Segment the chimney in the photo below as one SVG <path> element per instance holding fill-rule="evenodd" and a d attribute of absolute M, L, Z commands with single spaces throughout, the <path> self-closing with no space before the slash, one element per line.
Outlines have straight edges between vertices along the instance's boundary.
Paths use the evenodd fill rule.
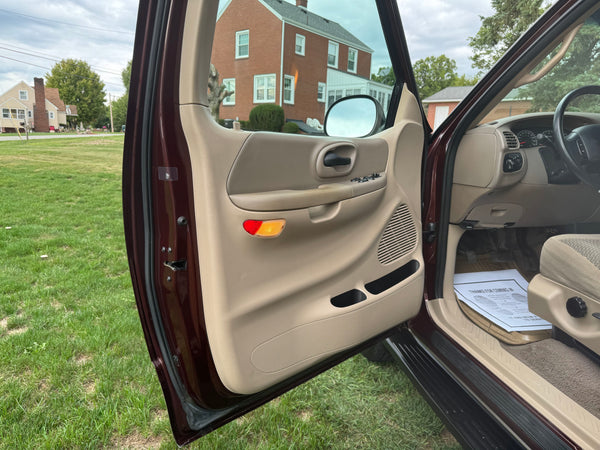
<path fill-rule="evenodd" d="M 309 0 L 296 0 L 296 5 L 297 7 L 301 7 L 307 9 L 307 1 Z"/>
<path fill-rule="evenodd" d="M 44 82 L 43 78 L 34 78 L 34 90 L 35 94 L 34 115 L 34 130 L 37 132 L 49 132 L 49 121 L 47 112 L 45 106 L 45 91 Z"/>

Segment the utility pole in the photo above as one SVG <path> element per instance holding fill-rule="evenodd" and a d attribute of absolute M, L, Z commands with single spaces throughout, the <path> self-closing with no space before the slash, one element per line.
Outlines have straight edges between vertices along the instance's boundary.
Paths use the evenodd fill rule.
<path fill-rule="evenodd" d="M 114 133 L 113 114 L 112 105 L 112 101 L 110 91 L 109 94 L 109 103 L 110 115 L 111 133 Z"/>

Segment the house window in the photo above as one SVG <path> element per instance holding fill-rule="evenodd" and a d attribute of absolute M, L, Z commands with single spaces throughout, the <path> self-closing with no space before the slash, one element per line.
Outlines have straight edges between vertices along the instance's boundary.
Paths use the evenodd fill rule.
<path fill-rule="evenodd" d="M 2 117 L 5 118 L 10 118 L 10 112 L 8 108 L 3 108 L 2 111 Z"/>
<path fill-rule="evenodd" d="M 229 96 L 224 98 L 222 104 L 225 105 L 235 105 L 235 78 L 230 78 L 226 79 L 223 79 L 223 84 L 225 85 L 225 89 L 228 91 L 233 92 L 233 94 Z"/>
<path fill-rule="evenodd" d="M 276 74 L 269 74 L 265 75 L 254 75 L 254 103 L 266 103 L 275 101 L 276 79 Z"/>
<path fill-rule="evenodd" d="M 327 62 L 328 66 L 330 66 L 336 68 L 338 67 L 338 60 L 339 46 L 336 42 L 329 41 L 328 50 L 328 58 Z"/>
<path fill-rule="evenodd" d="M 235 55 L 236 59 L 239 58 L 247 58 L 249 55 L 249 30 L 242 31 L 236 32 L 236 50 Z"/>
<path fill-rule="evenodd" d="M 17 118 L 21 120 L 24 120 L 25 118 L 25 110 L 21 109 L 20 108 L 17 112 Z"/>
<path fill-rule="evenodd" d="M 10 116 L 12 119 L 16 119 L 17 117 L 17 109 L 11 109 L 10 112 Z"/>
<path fill-rule="evenodd" d="M 326 83 L 319 82 L 318 85 L 318 96 L 317 98 L 318 102 L 325 102 L 326 100 Z"/>
<path fill-rule="evenodd" d="M 296 34 L 295 47 L 295 52 L 296 54 L 304 56 L 305 54 L 305 36 L 298 34 Z"/>
<path fill-rule="evenodd" d="M 348 72 L 355 73 L 357 72 L 357 64 L 358 52 L 356 49 L 350 48 L 348 50 L 348 64 L 347 68 Z"/>
<path fill-rule="evenodd" d="M 49 111 L 48 113 L 49 119 L 54 119 L 55 117 L 55 115 L 53 111 Z"/>
<path fill-rule="evenodd" d="M 288 75 L 284 75 L 283 98 L 284 103 L 294 104 L 295 77 Z"/>
<path fill-rule="evenodd" d="M 339 90 L 329 90 L 328 93 L 328 107 L 332 107 L 330 106 L 336 101 L 343 97 L 343 90 L 337 89 Z"/>
<path fill-rule="evenodd" d="M 27 101 L 28 99 L 28 94 L 27 90 L 19 90 L 19 99 L 22 100 Z"/>

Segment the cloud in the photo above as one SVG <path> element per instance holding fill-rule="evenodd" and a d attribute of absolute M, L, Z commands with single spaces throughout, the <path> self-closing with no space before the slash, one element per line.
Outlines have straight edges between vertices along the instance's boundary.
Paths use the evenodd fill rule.
<path fill-rule="evenodd" d="M 489 16 L 493 12 L 490 2 L 483 2 L 479 0 L 433 0 L 428 2 L 411 0 L 398 0 L 399 6 L 404 24 L 406 37 L 413 62 L 428 56 L 437 56 L 444 54 L 448 57 L 456 60 L 459 74 L 465 73 L 474 74 L 469 57 L 472 51 L 468 45 L 468 38 L 476 34 L 481 25 L 480 16 Z"/>
<path fill-rule="evenodd" d="M 132 57 L 134 36 L 138 4 L 137 0 L 65 0 L 58 2 L 47 0 L 21 0 L 0 7 L 0 28 L 3 32 L 0 38 L 0 47 L 0 93 L 22 80 L 32 84 L 34 77 L 44 76 L 55 62 L 5 49 L 24 51 L 59 60 L 65 58 L 83 59 L 96 69 L 106 85 L 105 91 L 120 95 L 124 90 L 119 73 Z M 443 54 L 456 60 L 459 73 L 474 74 L 469 62 L 470 49 L 467 44 L 467 38 L 474 35 L 480 27 L 479 15 L 489 15 L 491 11 L 490 1 L 472 0 L 398 0 L 412 61 L 429 56 Z M 308 0 L 309 10 L 341 24 L 374 50 L 372 69 L 375 73 L 379 67 L 390 64 L 377 13 L 373 0 L 352 0 L 341 3 L 337 0 Z M 47 19 L 40 20 L 25 15 Z"/>
<path fill-rule="evenodd" d="M 469 58 L 471 51 L 467 39 L 477 33 L 481 23 L 479 17 L 491 15 L 492 11 L 491 2 L 476 0 L 431 0 L 426 2 L 422 0 L 398 0 L 398 5 L 412 62 L 430 56 L 438 56 L 442 54 L 456 60 L 459 73 L 474 74 Z M 338 22 L 375 50 L 373 57 L 373 72 L 377 72 L 377 67 L 390 64 L 376 9 L 371 0 L 357 0 L 345 2 L 343 8 L 339 8 L 339 2 L 335 0 L 308 0 L 308 10 Z"/>
<path fill-rule="evenodd" d="M 44 77 L 58 60 L 68 58 L 81 59 L 89 63 L 97 72 L 106 86 L 104 91 L 119 95 L 124 91 L 120 73 L 132 56 L 135 26 L 137 15 L 137 0 L 116 0 L 101 2 L 87 0 L 54 2 L 47 0 L 23 0 L 0 8 L 0 27 L 3 31 L 0 41 L 0 93 L 5 91 L 21 80 L 32 83 L 34 77 Z"/>

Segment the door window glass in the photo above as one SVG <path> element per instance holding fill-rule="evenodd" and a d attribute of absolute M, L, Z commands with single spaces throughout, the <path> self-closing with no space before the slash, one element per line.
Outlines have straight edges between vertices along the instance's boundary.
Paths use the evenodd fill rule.
<path fill-rule="evenodd" d="M 375 97 L 383 104 L 390 98 L 395 80 L 393 76 L 383 80 L 376 77 L 381 68 L 390 68 L 391 64 L 376 5 L 375 0 L 357 0 L 344 4 L 343 9 L 337 0 L 322 0 L 309 2 L 307 7 L 296 6 L 296 2 L 288 0 L 220 0 L 211 57 L 211 61 L 218 74 L 218 82 L 210 83 L 215 94 L 209 89 L 209 102 L 221 102 L 222 108 L 210 108 L 219 123 L 227 123 L 238 118 L 243 128 L 249 120 L 250 112 L 263 103 L 273 103 L 283 108 L 285 119 L 311 125 L 302 129 L 315 134 L 322 134 L 327 108 L 342 97 L 376 91 Z M 225 98 L 217 92 L 220 86 L 236 93 Z M 250 51 L 250 40 L 253 46 Z"/>

